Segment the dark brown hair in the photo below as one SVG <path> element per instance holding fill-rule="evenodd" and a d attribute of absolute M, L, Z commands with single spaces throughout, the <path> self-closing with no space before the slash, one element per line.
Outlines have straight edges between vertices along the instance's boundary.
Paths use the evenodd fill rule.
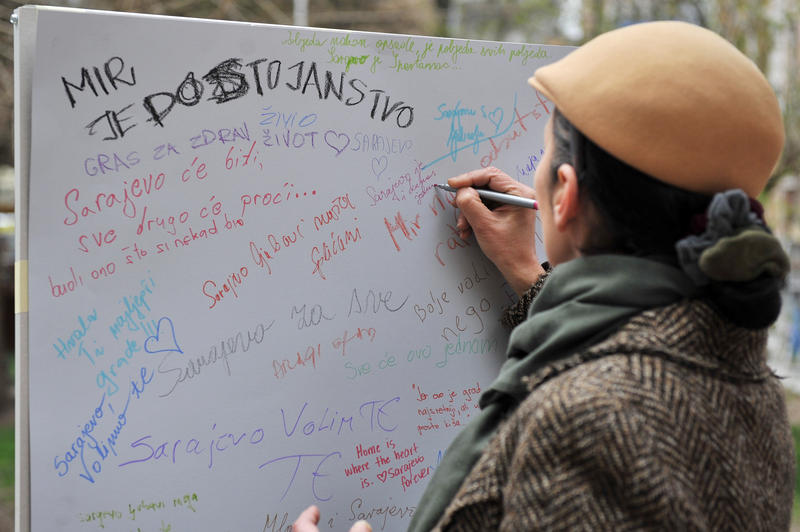
<path fill-rule="evenodd" d="M 674 244 L 687 235 L 693 214 L 704 213 L 710 200 L 709 196 L 681 189 L 658 180 L 634 168 L 606 152 L 572 125 L 570 121 L 556 109 L 553 116 L 554 157 L 551 166 L 552 176 L 555 181 L 558 167 L 565 162 L 575 167 L 578 177 L 580 199 L 591 203 L 595 213 L 591 235 L 580 251 L 586 254 L 616 253 L 640 256 L 675 256 Z M 640 149 L 657 149 L 657 147 L 643 145 Z"/>

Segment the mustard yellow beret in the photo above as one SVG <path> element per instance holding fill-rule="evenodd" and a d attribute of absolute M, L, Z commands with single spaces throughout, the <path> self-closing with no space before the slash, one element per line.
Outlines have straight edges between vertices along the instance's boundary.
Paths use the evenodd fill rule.
<path fill-rule="evenodd" d="M 733 188 L 740 188 L 754 198 L 764 187 L 779 158 L 784 142 L 784 132 L 779 104 L 772 88 L 755 64 L 724 39 L 711 31 L 688 23 L 673 21 L 661 21 L 632 25 L 602 34 L 555 63 L 537 69 L 528 82 L 554 103 L 568 120 L 599 146 L 620 160 L 660 180 L 688 190 L 710 194 Z"/>

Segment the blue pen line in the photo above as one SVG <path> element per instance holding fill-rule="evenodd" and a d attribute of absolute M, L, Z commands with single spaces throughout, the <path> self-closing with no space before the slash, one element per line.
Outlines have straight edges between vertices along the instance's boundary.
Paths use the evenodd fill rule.
<path fill-rule="evenodd" d="M 453 151 L 453 150 L 442 156 L 430 162 L 422 167 L 422 170 L 426 169 L 433 165 L 466 149 L 472 148 L 474 149 L 476 145 L 480 146 L 481 143 L 498 137 L 503 135 L 510 130 L 514 123 L 513 114 L 512 115 L 511 121 L 506 129 L 493 135 L 464 146 Z M 514 102 L 513 109 L 516 109 L 517 105 L 517 92 L 514 95 Z"/>

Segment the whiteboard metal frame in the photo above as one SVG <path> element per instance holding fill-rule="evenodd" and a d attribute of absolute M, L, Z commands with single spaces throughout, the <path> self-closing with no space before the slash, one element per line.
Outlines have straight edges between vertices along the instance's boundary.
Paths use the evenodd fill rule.
<path fill-rule="evenodd" d="M 30 150 L 31 126 L 31 105 L 33 66 L 32 62 L 35 55 L 37 9 L 29 6 L 15 9 L 11 21 L 14 25 L 14 71 L 15 75 L 14 92 L 15 180 L 15 269 L 23 270 L 25 275 L 15 275 L 15 282 L 19 279 L 27 279 Z M 31 526 L 30 497 L 29 368 L 28 315 L 28 287 L 26 281 L 23 286 L 15 286 L 15 294 L 23 295 L 24 301 L 15 301 L 15 308 L 20 309 L 15 312 L 15 531 L 29 531 Z"/>

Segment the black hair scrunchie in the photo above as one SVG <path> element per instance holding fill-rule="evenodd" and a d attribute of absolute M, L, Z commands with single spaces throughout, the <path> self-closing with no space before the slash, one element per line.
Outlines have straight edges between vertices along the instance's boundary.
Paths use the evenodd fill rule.
<path fill-rule="evenodd" d="M 699 234 L 691 235 L 677 242 L 675 247 L 681 267 L 697 286 L 705 288 L 710 303 L 738 326 L 753 329 L 763 328 L 774 322 L 780 313 L 781 303 L 780 292 L 789 269 L 789 260 L 779 241 L 773 236 L 761 217 L 760 205 L 739 189 L 716 193 L 709 206 L 705 218 L 705 226 Z"/>

